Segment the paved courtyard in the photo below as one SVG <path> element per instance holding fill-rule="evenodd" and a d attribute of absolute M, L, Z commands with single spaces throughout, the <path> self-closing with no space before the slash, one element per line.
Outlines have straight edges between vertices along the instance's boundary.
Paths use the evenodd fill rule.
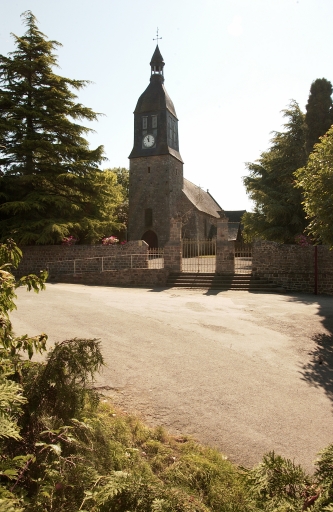
<path fill-rule="evenodd" d="M 333 297 L 300 294 L 257 294 L 240 291 L 226 292 L 173 289 L 126 289 L 64 284 L 48 284 L 46 290 L 38 295 L 18 289 L 18 310 L 11 314 L 16 332 L 34 335 L 43 331 L 49 334 L 49 344 L 74 337 L 100 338 L 107 365 L 96 384 L 127 411 L 139 413 L 151 425 L 162 424 L 175 433 L 190 434 L 201 441 L 219 447 L 231 460 L 248 467 L 259 462 L 263 453 L 274 450 L 311 470 L 318 451 L 333 441 Z"/>

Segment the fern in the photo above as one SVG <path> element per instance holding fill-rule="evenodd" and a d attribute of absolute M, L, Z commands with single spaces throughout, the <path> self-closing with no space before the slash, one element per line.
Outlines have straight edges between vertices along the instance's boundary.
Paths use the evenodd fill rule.
<path fill-rule="evenodd" d="M 15 499 L 0 499 L 0 512 L 22 512 L 25 510 L 19 506 L 19 501 Z"/>
<path fill-rule="evenodd" d="M 0 438 L 10 438 L 18 440 L 21 438 L 19 431 L 20 430 L 13 415 L 13 413 L 20 411 L 20 406 L 28 401 L 21 394 L 22 389 L 18 384 L 10 380 L 0 380 Z"/>
<path fill-rule="evenodd" d="M 152 501 L 151 511 L 154 512 L 169 512 L 169 505 L 165 499 L 154 499 L 153 503 Z"/>
<path fill-rule="evenodd" d="M 6 380 L 0 381 L 0 410 L 6 408 L 11 407 L 15 404 L 22 404 L 26 402 L 26 398 L 21 395 L 22 389 L 15 381 Z"/>
<path fill-rule="evenodd" d="M 110 476 L 106 477 L 101 477 L 95 482 L 93 491 L 85 491 L 85 497 L 81 505 L 81 508 L 86 502 L 91 501 L 95 507 L 98 507 L 96 510 L 99 510 L 100 507 L 110 503 L 114 497 L 122 492 L 129 487 L 129 477 L 128 473 L 121 471 L 114 471 Z"/>
<path fill-rule="evenodd" d="M 298 464 L 297 466 L 290 460 L 277 455 L 273 452 L 270 452 L 263 457 L 263 461 L 249 473 L 248 477 L 250 486 L 250 491 L 256 503 L 264 506 L 264 510 L 268 510 L 285 512 L 301 510 L 305 500 L 304 497 L 308 495 L 308 490 L 311 486 L 311 479 Z"/>
<path fill-rule="evenodd" d="M 20 432 L 20 430 L 17 425 L 14 419 L 8 415 L 4 415 L 1 411 L 0 413 L 0 438 L 11 438 L 17 440 L 21 439 Z"/>

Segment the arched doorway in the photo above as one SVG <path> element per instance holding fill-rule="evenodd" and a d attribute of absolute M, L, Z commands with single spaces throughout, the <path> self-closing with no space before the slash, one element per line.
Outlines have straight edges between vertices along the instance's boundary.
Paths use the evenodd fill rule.
<path fill-rule="evenodd" d="M 158 248 L 158 239 L 156 233 L 151 230 L 147 230 L 142 236 L 142 240 L 143 240 L 148 244 L 150 249 L 154 248 Z"/>

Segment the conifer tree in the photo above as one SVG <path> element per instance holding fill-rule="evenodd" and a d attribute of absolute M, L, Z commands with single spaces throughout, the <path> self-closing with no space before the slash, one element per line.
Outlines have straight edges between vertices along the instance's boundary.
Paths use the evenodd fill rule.
<path fill-rule="evenodd" d="M 306 127 L 306 146 L 307 154 L 309 155 L 313 149 L 314 145 L 319 142 L 319 138 L 324 135 L 333 123 L 333 107 L 331 95 L 332 95 L 332 83 L 324 78 L 320 79 L 316 79 L 311 85 L 310 92 L 306 109 L 305 121 Z"/>
<path fill-rule="evenodd" d="M 293 173 L 300 167 L 304 166 L 306 161 L 305 147 L 305 135 L 304 116 L 296 101 L 292 101 L 287 109 L 283 110 L 284 116 L 287 120 L 284 132 L 274 132 L 269 150 L 262 153 L 259 159 L 254 163 L 248 163 L 247 167 L 251 174 L 243 179 L 248 194 L 255 204 L 253 213 L 248 212 L 243 217 L 245 236 L 249 239 L 258 238 L 285 243 L 293 242 L 296 234 L 302 233 L 306 225 L 305 216 L 302 205 L 302 198 L 301 191 L 294 186 L 295 179 Z"/>
<path fill-rule="evenodd" d="M 79 123 L 83 120 L 97 120 L 98 114 L 78 102 L 75 92 L 87 85 L 87 81 L 70 79 L 55 74 L 53 68 L 58 65 L 54 50 L 61 44 L 48 39 L 37 27 L 37 20 L 30 10 L 22 14 L 27 31 L 21 38 L 13 34 L 16 49 L 7 56 L 0 55 L 0 238 L 5 239 L 11 237 L 21 244 L 50 244 L 60 242 L 64 236 L 72 235 L 84 242 L 91 242 L 108 233 L 118 225 L 114 213 L 117 206 L 122 200 L 121 188 L 98 169 L 103 159 L 103 145 L 91 150 L 85 137 L 91 130 Z"/>

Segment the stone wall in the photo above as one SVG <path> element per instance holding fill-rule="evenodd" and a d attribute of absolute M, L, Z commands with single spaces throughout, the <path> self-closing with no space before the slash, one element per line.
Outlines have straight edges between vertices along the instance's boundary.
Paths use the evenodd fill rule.
<path fill-rule="evenodd" d="M 148 269 L 147 244 L 142 241 L 134 241 L 121 246 L 84 245 L 72 246 L 36 246 L 23 248 L 23 258 L 18 269 L 15 273 L 20 276 L 49 269 L 49 281 L 111 286 L 165 286 L 170 272 L 181 270 L 181 221 L 173 219 L 171 223 L 170 241 L 165 245 L 164 256 L 165 269 Z M 253 277 L 265 278 L 283 287 L 287 290 L 314 293 L 315 285 L 315 250 L 314 246 L 304 247 L 262 241 L 253 244 Z M 216 273 L 234 273 L 234 261 L 233 244 L 227 241 L 227 221 L 222 219 L 218 221 Z M 318 293 L 333 294 L 333 252 L 325 246 L 318 246 Z"/>
<path fill-rule="evenodd" d="M 217 227 L 216 250 L 216 274 L 234 274 L 234 244 L 232 241 L 228 241 L 228 220 L 225 216 L 224 218 L 217 219 Z"/>
<path fill-rule="evenodd" d="M 166 286 L 166 282 L 169 274 L 169 269 L 128 269 L 122 270 L 100 272 L 89 272 L 79 273 L 75 275 L 71 274 L 55 273 L 51 274 L 47 282 L 56 282 L 88 285 L 101 286 L 119 286 L 124 287 L 128 286 L 143 287 L 162 287 Z"/>
<path fill-rule="evenodd" d="M 64 274 L 78 274 L 82 272 L 95 272 L 121 270 L 132 268 L 133 269 L 148 269 L 147 244 L 141 240 L 139 241 L 133 241 L 123 245 L 111 245 L 105 246 L 101 245 L 45 246 L 26 246 L 22 248 L 23 257 L 19 266 L 15 273 L 20 276 L 32 273 L 37 273 L 41 270 L 47 269 L 50 276 Z"/>
<path fill-rule="evenodd" d="M 164 248 L 164 267 L 170 271 L 175 272 L 181 271 L 182 260 L 181 247 L 181 221 L 177 219 L 171 219 L 170 224 L 170 238 Z"/>
<path fill-rule="evenodd" d="M 296 245 L 285 245 L 272 242 L 261 241 L 253 243 L 253 258 L 252 263 L 253 273 L 255 277 L 259 277 L 266 278 L 273 282 L 282 286 L 288 290 L 308 292 L 313 294 L 315 287 L 315 246 L 310 246 L 304 247 Z M 318 293 L 333 294 L 333 252 L 326 246 L 317 246 L 318 262 Z"/>

